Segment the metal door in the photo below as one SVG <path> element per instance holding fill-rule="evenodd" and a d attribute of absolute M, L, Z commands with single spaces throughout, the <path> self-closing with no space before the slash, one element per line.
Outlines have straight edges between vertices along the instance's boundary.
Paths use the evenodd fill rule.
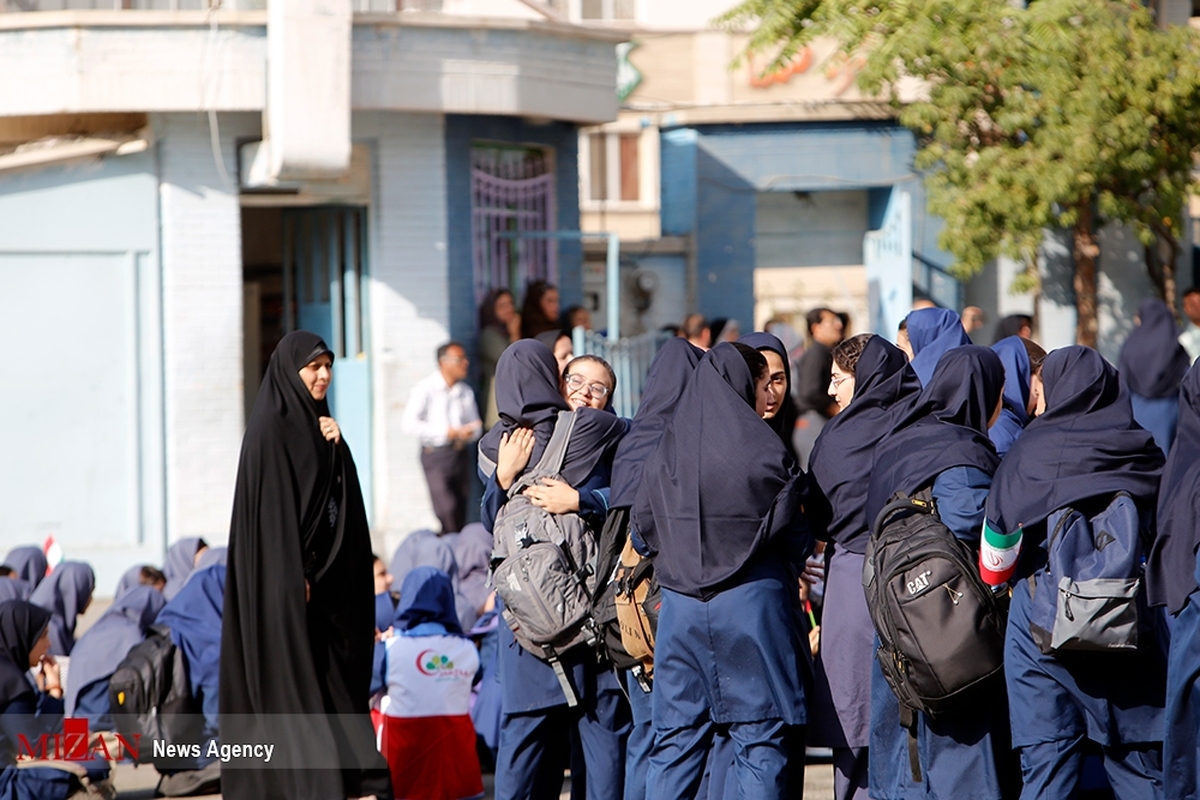
<path fill-rule="evenodd" d="M 367 302 L 368 281 L 366 224 L 367 209 L 363 207 L 327 206 L 283 210 L 283 257 L 285 328 L 309 330 L 321 336 L 335 353 L 334 376 L 328 398 L 330 408 L 353 452 L 369 520 L 373 518 L 372 492 L 371 395 Z"/>

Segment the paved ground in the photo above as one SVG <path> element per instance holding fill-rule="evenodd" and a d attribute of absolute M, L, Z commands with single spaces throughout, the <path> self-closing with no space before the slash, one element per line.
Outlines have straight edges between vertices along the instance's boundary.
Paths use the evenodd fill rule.
<path fill-rule="evenodd" d="M 138 767 L 119 765 L 116 770 L 115 783 L 118 790 L 118 800 L 149 800 L 156 796 L 155 791 L 159 776 L 152 766 L 147 765 Z M 833 778 L 831 765 L 827 763 L 810 763 L 806 771 L 805 796 L 811 800 L 824 800 L 833 796 Z M 109 598 L 96 598 L 87 612 L 80 620 L 77 629 L 77 637 L 98 618 L 111 602 Z M 491 800 L 493 784 L 492 775 L 484 775 L 485 799 Z M 570 781 L 569 777 L 564 780 L 562 799 L 569 799 Z M 195 800 L 221 800 L 221 795 L 207 795 Z"/>
<path fill-rule="evenodd" d="M 146 766 L 138 767 L 118 766 L 115 780 L 119 791 L 117 800 L 149 800 L 155 796 L 154 790 L 158 777 L 152 767 Z M 833 777 L 831 764 L 826 763 L 810 763 L 806 771 L 805 797 L 811 800 L 825 800 L 833 796 Z M 492 800 L 492 775 L 485 775 L 485 799 Z M 569 777 L 564 782 L 562 798 L 568 800 L 570 784 Z M 220 795 L 205 796 L 202 800 L 220 800 Z"/>

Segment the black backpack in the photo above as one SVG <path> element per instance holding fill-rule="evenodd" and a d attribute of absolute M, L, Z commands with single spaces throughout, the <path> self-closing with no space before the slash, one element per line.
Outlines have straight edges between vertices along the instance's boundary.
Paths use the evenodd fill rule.
<path fill-rule="evenodd" d="M 189 758 L 155 756 L 154 741 L 194 746 L 203 739 L 203 717 L 191 695 L 184 656 L 172 641 L 169 628 L 164 625 L 154 625 L 147 629 L 146 638 L 131 649 L 110 678 L 108 695 L 117 731 L 129 739 L 140 734 L 139 763 L 152 763 L 159 768 L 194 768 L 194 761 Z"/>
<path fill-rule="evenodd" d="M 880 641 L 876 656 L 884 676 L 900 703 L 902 723 L 911 723 L 915 710 L 934 716 L 961 705 L 963 697 L 1001 672 L 1007 612 L 998 596 L 980 579 L 977 552 L 957 537 L 941 522 L 928 488 L 911 498 L 897 494 L 877 516 L 866 551 L 863 579 L 868 608 Z"/>

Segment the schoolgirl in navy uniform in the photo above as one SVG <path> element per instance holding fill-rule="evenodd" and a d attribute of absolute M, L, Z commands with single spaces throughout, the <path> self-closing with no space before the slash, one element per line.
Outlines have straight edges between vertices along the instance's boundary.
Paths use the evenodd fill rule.
<path fill-rule="evenodd" d="M 585 769 L 572 768 L 572 779 L 585 783 L 587 800 L 614 800 L 622 794 L 625 738 L 630 726 L 630 711 L 610 668 L 597 662 L 595 651 L 582 645 L 564 653 L 561 660 L 580 705 L 570 709 L 562 686 L 550 665 L 518 646 L 508 625 L 501 622 L 499 656 L 502 716 L 497 758 L 495 794 L 497 800 L 558 797 L 572 731 L 577 735 Z M 554 355 L 542 342 L 523 339 L 511 345 L 499 360 L 494 386 L 501 420 L 480 441 L 481 470 L 488 476 L 481 511 L 483 525 L 490 530 L 511 482 L 528 465 L 537 464 L 550 438 L 559 412 L 572 410 L 564 396 Z M 610 412 L 583 406 L 576 409 L 577 418 L 560 474 L 568 492 L 578 492 L 575 503 L 582 517 L 598 531 L 606 512 L 612 455 L 628 424 Z M 529 489 L 555 514 L 564 486 L 557 484 Z M 593 375 L 574 390 L 598 398 L 611 397 L 612 385 L 602 396 L 592 389 Z"/>
<path fill-rule="evenodd" d="M 1115 492 L 1128 492 L 1147 516 L 1155 504 L 1163 458 L 1151 435 L 1134 421 L 1129 397 L 1116 372 L 1094 349 L 1075 345 L 1050 352 L 1041 367 L 1046 412 L 1030 423 L 998 468 L 989 498 L 981 564 L 984 578 L 998 584 L 1015 575 L 1005 646 L 1005 667 L 1014 747 L 1019 748 L 1024 781 L 1023 798 L 1072 798 L 1079 789 L 1086 738 L 1101 744 L 1105 757 L 1105 770 L 1119 798 L 1162 798 L 1161 750 L 1165 672 L 1165 630 L 1135 652 L 1042 654 L 1035 644 L 1029 627 L 1030 575 L 1046 563 L 1045 520 L 1055 511 L 1090 500 L 1106 502 Z"/>
<path fill-rule="evenodd" d="M 801 513 L 804 478 L 780 439 L 761 419 L 770 391 L 765 357 L 744 344 L 720 343 L 700 361 L 655 452 L 643 467 L 643 488 L 636 499 L 631 522 L 655 556 L 655 572 L 664 593 L 655 649 L 655 684 L 652 699 L 655 736 L 646 793 L 657 800 L 696 797 L 716 727 L 726 727 L 735 751 L 732 779 L 740 797 L 768 800 L 802 793 L 803 733 L 808 664 L 796 621 L 798 601 L 796 577 L 812 547 L 812 538 Z"/>
<path fill-rule="evenodd" d="M 920 394 L 920 383 L 903 353 L 880 336 L 862 333 L 840 343 L 833 351 L 834 367 L 830 390 L 842 410 L 824 427 L 809 458 L 812 491 L 807 506 L 818 536 L 828 542 L 825 600 L 821 647 L 817 657 L 817 692 L 813 705 L 812 745 L 833 747 L 836 800 L 867 797 L 871 667 L 875 655 L 874 632 L 862 586 L 863 561 L 871 520 L 866 517 L 867 480 L 873 465 L 876 444 L 892 429 L 894 418 Z"/>
<path fill-rule="evenodd" d="M 866 520 L 873 520 L 895 491 L 910 495 L 929 487 L 941 519 L 958 538 L 977 544 L 984 519 L 984 505 L 999 459 L 986 431 L 1000 414 L 1005 370 L 995 352 L 977 345 L 952 348 L 943 354 L 922 393 L 894 422 L 893 430 L 877 445 L 866 506 Z M 993 703 L 976 703 L 932 719 L 918 712 L 915 722 L 920 778 L 909 765 L 908 731 L 900 726 L 898 702 L 873 659 L 871 689 L 870 796 L 878 800 L 900 800 L 904 798 L 936 798 L 940 800 L 998 800 L 1015 794 L 1016 770 L 1008 762 L 1010 757 L 1003 685 L 996 683 Z"/>

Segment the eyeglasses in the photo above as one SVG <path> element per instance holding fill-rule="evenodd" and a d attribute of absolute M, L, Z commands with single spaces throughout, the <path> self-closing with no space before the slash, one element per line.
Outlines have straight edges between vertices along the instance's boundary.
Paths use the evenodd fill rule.
<path fill-rule="evenodd" d="M 606 397 L 610 391 L 609 387 L 599 383 L 594 383 L 588 384 L 583 376 L 576 374 L 567 374 L 564 379 L 567 386 L 573 391 L 578 391 L 582 389 L 586 386 L 589 393 L 593 396 L 601 399 Z"/>
<path fill-rule="evenodd" d="M 831 387 L 836 390 L 847 380 L 852 376 L 844 376 L 842 377 L 832 377 L 830 383 Z"/>

